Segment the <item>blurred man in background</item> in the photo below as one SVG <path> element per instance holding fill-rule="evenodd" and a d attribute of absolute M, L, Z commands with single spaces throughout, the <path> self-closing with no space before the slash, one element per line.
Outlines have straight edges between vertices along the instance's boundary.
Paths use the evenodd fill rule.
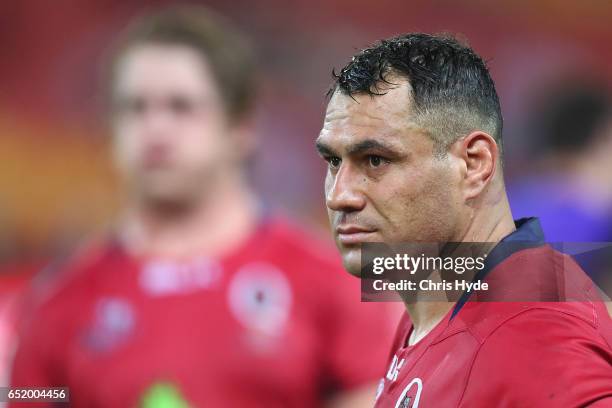
<path fill-rule="evenodd" d="M 125 182 L 125 212 L 112 238 L 86 248 L 62 267 L 52 287 L 37 295 L 37 303 L 24 321 L 12 375 L 12 386 L 69 386 L 71 406 L 141 407 L 264 407 L 371 406 L 374 394 L 373 380 L 381 375 L 390 337 L 390 326 L 382 308 L 359 304 L 358 282 L 345 278 L 334 252 L 289 222 L 265 212 L 248 186 L 244 171 L 255 145 L 249 118 L 254 100 L 254 62 L 248 45 L 225 21 L 198 7 L 166 11 L 143 19 L 130 28 L 115 50 L 109 82 L 116 162 Z"/>

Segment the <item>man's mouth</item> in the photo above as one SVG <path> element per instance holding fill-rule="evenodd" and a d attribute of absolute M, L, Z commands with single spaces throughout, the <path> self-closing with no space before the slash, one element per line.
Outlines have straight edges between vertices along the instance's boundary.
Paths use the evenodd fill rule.
<path fill-rule="evenodd" d="M 341 244 L 346 245 L 352 245 L 359 244 L 365 242 L 373 242 L 372 238 L 375 230 L 362 227 L 355 225 L 341 225 L 336 228 L 336 232 L 338 240 Z"/>
<path fill-rule="evenodd" d="M 170 150 L 167 146 L 161 145 L 155 145 L 147 148 L 143 155 L 143 164 L 146 169 L 154 169 L 164 167 L 168 165 L 170 161 Z"/>

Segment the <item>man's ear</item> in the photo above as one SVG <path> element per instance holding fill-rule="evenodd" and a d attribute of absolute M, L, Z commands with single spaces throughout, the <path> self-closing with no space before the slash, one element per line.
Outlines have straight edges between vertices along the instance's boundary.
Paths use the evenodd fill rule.
<path fill-rule="evenodd" d="M 480 195 L 483 191 L 490 183 L 497 171 L 499 149 L 496 140 L 490 135 L 481 131 L 474 131 L 465 137 L 458 140 L 450 147 L 454 155 L 463 161 L 462 182 L 464 186 L 464 197 L 466 200 L 475 198 Z"/>

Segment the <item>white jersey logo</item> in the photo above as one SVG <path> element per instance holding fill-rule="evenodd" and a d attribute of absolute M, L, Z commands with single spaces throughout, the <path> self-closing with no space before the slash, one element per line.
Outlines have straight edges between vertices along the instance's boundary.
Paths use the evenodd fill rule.
<path fill-rule="evenodd" d="M 394 355 L 392 362 L 390 366 L 386 375 L 386 377 L 390 382 L 396 381 L 400 370 L 404 364 L 405 363 L 405 359 L 399 360 L 398 356 Z"/>
<path fill-rule="evenodd" d="M 401 394 L 396 403 L 395 408 L 418 408 L 418 407 L 423 386 L 422 380 L 419 378 L 414 378 L 404 389 Z"/>
<path fill-rule="evenodd" d="M 377 401 L 379 399 L 383 392 L 385 387 L 385 383 L 384 378 L 381 378 L 378 385 L 375 397 L 375 401 Z"/>
<path fill-rule="evenodd" d="M 218 286 L 222 273 L 221 265 L 217 261 L 203 257 L 197 258 L 183 262 L 168 260 L 151 260 L 144 266 L 140 272 L 139 280 L 142 288 L 145 292 L 152 296 L 159 296 L 180 295 L 192 293 L 201 290 L 214 288 Z"/>

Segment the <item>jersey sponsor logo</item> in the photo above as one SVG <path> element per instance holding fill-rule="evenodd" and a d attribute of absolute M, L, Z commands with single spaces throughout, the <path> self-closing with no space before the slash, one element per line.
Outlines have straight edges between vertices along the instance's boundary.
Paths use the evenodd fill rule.
<path fill-rule="evenodd" d="M 157 382 L 148 387 L 141 398 L 140 408 L 190 408 L 191 406 L 185 399 L 178 386 L 170 382 Z"/>
<path fill-rule="evenodd" d="M 140 273 L 140 284 L 142 289 L 151 296 L 162 296 L 193 293 L 192 292 L 200 290 L 209 289 L 217 286 L 220 281 L 221 275 L 221 265 L 216 261 L 206 258 L 197 258 L 187 262 L 161 260 L 151 261 L 144 266 Z"/>
<path fill-rule="evenodd" d="M 423 384 L 421 378 L 414 378 L 404 389 L 400 395 L 396 403 L 395 408 L 418 408 L 421 394 L 423 388 Z"/>
<path fill-rule="evenodd" d="M 83 339 L 85 346 L 93 351 L 102 352 L 107 352 L 112 350 L 122 344 L 132 335 L 135 323 L 135 314 L 132 306 L 127 300 L 117 297 L 105 297 L 98 300 L 94 308 L 94 314 L 92 323 L 86 330 Z"/>
<path fill-rule="evenodd" d="M 281 334 L 289 318 L 292 301 L 292 293 L 290 285 L 283 272 L 271 264 L 258 262 L 245 265 L 237 271 L 229 285 L 228 298 L 230 309 L 235 318 L 246 328 L 263 335 L 272 336 L 277 336 Z"/>
<path fill-rule="evenodd" d="M 396 381 L 399 374 L 399 372 L 403 366 L 405 362 L 405 359 L 403 359 L 399 360 L 398 356 L 394 355 L 393 359 L 389 367 L 386 377 L 390 382 Z"/>

